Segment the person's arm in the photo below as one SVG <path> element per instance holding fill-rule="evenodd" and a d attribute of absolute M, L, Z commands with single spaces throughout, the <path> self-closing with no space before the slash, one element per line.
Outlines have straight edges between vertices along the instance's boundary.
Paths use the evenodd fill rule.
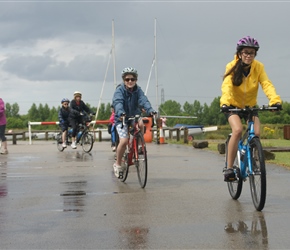
<path fill-rule="evenodd" d="M 92 114 L 95 112 L 91 111 L 91 110 L 82 100 L 81 102 L 81 106 L 83 111 L 84 111 L 88 114 Z"/>
<path fill-rule="evenodd" d="M 112 101 L 115 112 L 115 116 L 118 117 L 120 117 L 123 113 L 127 113 L 126 112 L 124 108 L 124 99 L 123 94 L 121 90 L 121 87 L 118 87 L 115 92 L 113 96 L 113 100 Z"/>
<path fill-rule="evenodd" d="M 269 104 L 270 106 L 274 104 L 280 103 L 281 105 L 282 101 L 279 95 L 277 95 L 275 87 L 269 79 L 264 68 L 263 64 L 261 64 L 259 70 L 260 72 L 259 81 L 263 90 L 265 94 L 269 100 Z"/>
<path fill-rule="evenodd" d="M 75 100 L 72 100 L 70 103 L 70 108 L 74 110 L 77 110 L 77 106 Z"/>
<path fill-rule="evenodd" d="M 2 99 L 0 99 L 0 115 L 2 116 L 5 112 L 5 105 Z"/>
<path fill-rule="evenodd" d="M 62 110 L 60 109 L 58 113 L 58 118 L 60 123 L 64 120 L 62 114 Z"/>
<path fill-rule="evenodd" d="M 232 75 L 228 75 L 223 81 L 222 85 L 221 86 L 221 90 L 222 94 L 220 100 L 220 106 L 221 108 L 224 104 L 225 105 L 229 106 L 230 104 L 231 94 L 233 90 Z M 232 66 L 229 66 L 229 63 L 226 67 L 226 72 L 228 72 Z"/>
<path fill-rule="evenodd" d="M 143 108 L 146 112 L 148 114 L 150 114 L 155 111 L 152 107 L 150 102 L 149 101 L 147 97 L 144 93 L 142 89 L 139 86 L 138 91 L 138 105 Z"/>

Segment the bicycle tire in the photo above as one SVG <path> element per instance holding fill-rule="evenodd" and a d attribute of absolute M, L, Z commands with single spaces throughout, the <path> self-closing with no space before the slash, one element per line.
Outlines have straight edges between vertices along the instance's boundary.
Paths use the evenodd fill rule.
<path fill-rule="evenodd" d="M 261 143 L 259 139 L 260 138 L 255 137 L 250 141 L 251 151 L 251 158 L 253 174 L 249 174 L 250 189 L 253 203 L 257 211 L 261 211 L 264 207 L 266 199 L 266 171 L 265 160 L 263 151 Z"/>
<path fill-rule="evenodd" d="M 126 149 L 124 154 L 122 158 L 122 166 L 124 170 L 123 174 L 123 178 L 119 179 L 123 182 L 125 182 L 128 176 L 129 171 L 128 158 L 128 149 Z"/>
<path fill-rule="evenodd" d="M 137 149 L 135 153 L 135 157 L 134 162 L 135 166 L 136 166 L 139 183 L 141 187 L 141 188 L 145 188 L 147 181 L 148 168 L 147 153 L 145 141 L 143 136 L 140 132 L 136 137 L 136 145 Z"/>
<path fill-rule="evenodd" d="M 62 134 L 63 133 L 59 132 L 56 137 L 56 142 L 57 148 L 60 152 L 64 151 L 64 148 L 62 146 Z"/>
<path fill-rule="evenodd" d="M 236 157 L 234 161 L 233 167 L 236 172 L 237 180 L 231 182 L 227 182 L 228 190 L 232 199 L 236 200 L 240 197 L 242 190 L 243 185 L 243 181 L 240 174 L 240 163 L 239 159 L 240 159 L 239 155 L 239 151 L 237 151 L 237 153 Z M 227 161 L 228 147 L 228 143 L 230 138 L 229 136 L 225 144 L 225 161 Z"/>
<path fill-rule="evenodd" d="M 83 150 L 83 151 L 87 153 L 91 151 L 93 147 L 94 139 L 93 141 L 93 136 L 90 134 L 86 132 L 82 135 L 81 142 L 83 143 L 81 143 Z"/>

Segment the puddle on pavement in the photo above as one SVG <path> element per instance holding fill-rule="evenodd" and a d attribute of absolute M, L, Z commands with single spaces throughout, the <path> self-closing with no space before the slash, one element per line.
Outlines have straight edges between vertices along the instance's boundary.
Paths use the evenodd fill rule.
<path fill-rule="evenodd" d="M 129 249 L 147 249 L 148 247 L 148 238 L 149 230 L 148 228 L 138 227 L 132 227 L 130 228 L 123 228 L 120 230 L 119 231 L 119 236 L 121 240 L 122 247 L 120 248 Z"/>
<path fill-rule="evenodd" d="M 75 213 L 83 212 L 83 208 L 86 206 L 85 199 L 86 195 L 87 195 L 85 190 L 87 186 L 87 181 L 70 181 L 68 182 L 64 182 L 60 183 L 64 186 L 64 191 L 59 195 L 63 197 L 63 212 L 77 212 Z"/>
<path fill-rule="evenodd" d="M 260 248 L 264 249 L 268 249 L 268 234 L 266 222 L 263 213 L 262 213 L 257 212 L 253 214 L 252 221 L 243 221 L 241 220 L 227 223 L 224 228 L 225 232 L 229 235 L 230 238 L 235 239 L 232 241 L 236 242 L 236 247 L 239 248 L 248 248 L 248 246 L 241 247 L 245 244 L 247 245 L 247 242 L 250 242 L 252 247 L 250 248 L 254 248 L 256 249 Z M 243 242 L 242 244 L 240 243 Z"/>

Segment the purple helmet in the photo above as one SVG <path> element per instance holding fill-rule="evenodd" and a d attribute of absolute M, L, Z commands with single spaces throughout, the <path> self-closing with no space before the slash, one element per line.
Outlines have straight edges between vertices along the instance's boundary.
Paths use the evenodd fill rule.
<path fill-rule="evenodd" d="M 259 49 L 259 44 L 257 40 L 256 39 L 249 36 L 247 36 L 242 38 L 238 41 L 237 45 L 237 49 L 238 51 L 245 47 L 249 47 L 254 48 L 257 52 Z"/>

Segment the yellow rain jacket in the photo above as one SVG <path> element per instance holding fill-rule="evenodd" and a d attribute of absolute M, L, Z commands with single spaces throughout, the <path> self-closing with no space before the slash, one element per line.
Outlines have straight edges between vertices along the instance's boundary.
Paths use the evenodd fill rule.
<path fill-rule="evenodd" d="M 246 105 L 251 107 L 257 105 L 257 99 L 259 84 L 259 82 L 265 94 L 269 100 L 269 106 L 278 103 L 282 103 L 280 96 L 276 94 L 276 90 L 272 83 L 269 79 L 264 69 L 264 65 L 260 62 L 254 59 L 251 66 L 250 72 L 247 77 L 244 76 L 242 82 L 240 86 L 234 86 L 232 82 L 232 75 L 228 75 L 224 80 L 221 87 L 222 93 L 220 100 L 220 106 L 224 105 L 232 105 L 239 108 L 244 108 Z M 238 60 L 238 56 L 235 56 L 235 59 L 226 65 L 226 72 L 228 72 L 235 64 Z"/>

